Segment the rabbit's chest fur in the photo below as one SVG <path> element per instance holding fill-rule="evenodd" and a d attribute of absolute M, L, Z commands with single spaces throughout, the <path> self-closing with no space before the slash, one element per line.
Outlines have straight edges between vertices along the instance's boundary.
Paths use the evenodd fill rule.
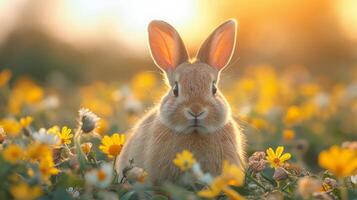
<path fill-rule="evenodd" d="M 197 133 L 177 134 L 172 132 L 157 119 L 157 112 L 152 112 L 143 120 L 139 124 L 139 125 L 129 138 L 118 160 L 118 165 L 117 170 L 120 175 L 122 170 L 131 158 L 134 160 L 134 165 L 143 168 L 148 172 L 150 180 L 156 183 L 161 183 L 164 181 L 177 181 L 181 172 L 179 168 L 173 164 L 173 160 L 179 152 L 185 149 L 191 151 L 194 155 L 196 159 L 200 164 L 203 171 L 211 173 L 213 175 L 217 175 L 221 173 L 221 168 L 223 160 L 228 160 L 231 164 L 243 165 L 243 156 L 242 143 L 243 139 L 237 126 L 232 119 L 221 129 L 216 133 L 206 135 L 202 135 Z"/>

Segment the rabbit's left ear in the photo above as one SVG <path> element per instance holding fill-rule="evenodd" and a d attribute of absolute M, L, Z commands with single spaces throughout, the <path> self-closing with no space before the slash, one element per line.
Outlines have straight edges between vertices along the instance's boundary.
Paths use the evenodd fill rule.
<path fill-rule="evenodd" d="M 215 68 L 220 69 L 224 68 L 229 62 L 232 56 L 235 47 L 236 37 L 236 20 L 228 20 L 215 29 L 215 30 L 205 41 L 201 46 L 199 51 L 197 55 L 197 59 L 202 62 L 206 63 Z"/>

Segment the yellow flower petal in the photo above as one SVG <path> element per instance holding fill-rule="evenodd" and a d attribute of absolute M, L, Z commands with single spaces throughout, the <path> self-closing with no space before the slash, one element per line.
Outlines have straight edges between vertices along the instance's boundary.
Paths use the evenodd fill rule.
<path fill-rule="evenodd" d="M 280 161 L 282 162 L 286 162 L 285 161 L 290 159 L 291 158 L 291 154 L 290 153 L 286 153 L 284 154 L 280 157 Z"/>
<path fill-rule="evenodd" d="M 283 146 L 279 146 L 276 150 L 276 157 L 278 157 L 279 158 L 282 154 L 283 150 L 284 152 L 284 147 Z"/>

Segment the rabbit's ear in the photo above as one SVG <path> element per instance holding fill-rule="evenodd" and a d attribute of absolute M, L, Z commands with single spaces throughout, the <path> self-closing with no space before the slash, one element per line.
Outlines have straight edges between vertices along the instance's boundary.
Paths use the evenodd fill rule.
<path fill-rule="evenodd" d="M 224 68 L 229 62 L 232 56 L 235 47 L 236 37 L 236 20 L 228 20 L 215 29 L 215 30 L 205 41 L 201 46 L 199 51 L 197 55 L 197 59 L 202 62 L 204 62 L 215 68 L 220 69 Z"/>
<path fill-rule="evenodd" d="M 161 68 L 166 71 L 174 69 L 179 65 L 184 62 L 188 61 L 188 54 L 183 42 L 177 31 L 170 25 L 163 21 L 155 20 L 150 23 L 148 27 L 149 39 L 149 44 L 152 56 L 157 66 Z"/>

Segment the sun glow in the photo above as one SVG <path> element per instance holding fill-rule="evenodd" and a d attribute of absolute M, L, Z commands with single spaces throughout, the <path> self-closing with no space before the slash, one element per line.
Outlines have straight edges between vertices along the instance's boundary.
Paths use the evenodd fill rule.
<path fill-rule="evenodd" d="M 150 21 L 156 19 L 165 20 L 174 26 L 188 42 L 195 45 L 203 41 L 197 41 L 198 36 L 201 34 L 201 28 L 206 25 L 207 16 L 202 11 L 202 6 L 200 1 L 184 0 L 153 0 L 149 1 L 145 0 L 108 0 L 104 1 L 94 0 L 65 0 L 48 4 L 50 10 L 43 21 L 52 33 L 58 37 L 67 41 L 86 44 L 90 41 L 93 42 L 97 40 L 111 39 L 125 45 L 129 48 L 138 52 L 146 51 L 146 47 L 147 33 L 147 26 Z"/>
<path fill-rule="evenodd" d="M 337 2 L 336 10 L 340 21 L 340 24 L 342 28 L 345 33 L 350 39 L 357 40 L 357 1 L 353 0 L 341 0 Z"/>

